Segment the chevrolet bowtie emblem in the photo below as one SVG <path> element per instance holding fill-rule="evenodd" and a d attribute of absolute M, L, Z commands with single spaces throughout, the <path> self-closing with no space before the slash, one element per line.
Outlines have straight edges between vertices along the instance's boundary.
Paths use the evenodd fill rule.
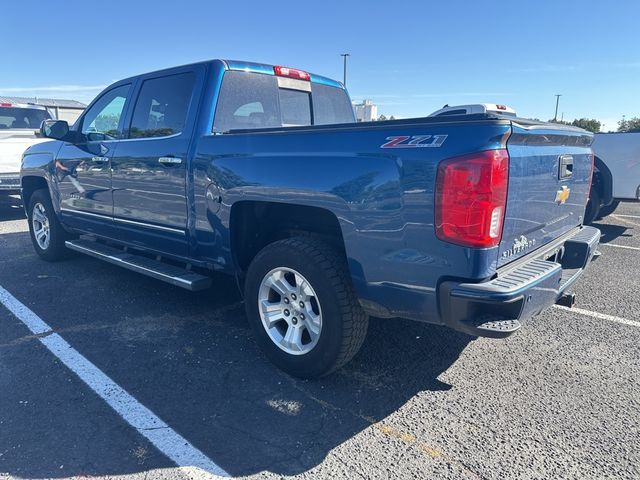
<path fill-rule="evenodd" d="M 555 199 L 555 202 L 560 205 L 564 204 L 568 199 L 570 195 L 570 190 L 567 186 L 563 186 L 562 189 L 557 191 Z"/>

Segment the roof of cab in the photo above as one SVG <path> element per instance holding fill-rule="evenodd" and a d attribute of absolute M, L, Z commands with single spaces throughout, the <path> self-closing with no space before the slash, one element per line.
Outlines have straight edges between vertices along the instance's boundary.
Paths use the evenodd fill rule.
<path fill-rule="evenodd" d="M 146 72 L 123 79 L 113 83 L 110 87 L 119 85 L 130 82 L 139 77 L 145 75 L 154 75 L 180 68 L 184 68 L 199 65 L 208 65 L 216 63 L 220 63 L 226 70 L 241 71 L 271 75 L 275 75 L 274 69 L 273 65 L 264 64 L 253 62 L 216 59 L 209 60 L 171 67 L 150 72 Z M 344 85 L 340 82 L 326 77 L 310 73 L 310 82 L 316 83 L 338 88 L 345 89 Z"/>
<path fill-rule="evenodd" d="M 226 66 L 228 70 L 250 72 L 271 75 L 275 75 L 273 65 L 242 61 L 230 60 L 223 60 L 223 62 Z M 326 77 L 310 73 L 311 81 L 312 82 L 343 89 L 345 88 L 342 83 Z"/>

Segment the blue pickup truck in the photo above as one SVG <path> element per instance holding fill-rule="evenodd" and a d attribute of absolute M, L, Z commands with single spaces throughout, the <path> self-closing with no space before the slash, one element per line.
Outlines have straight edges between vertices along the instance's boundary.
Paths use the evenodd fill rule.
<path fill-rule="evenodd" d="M 247 316 L 259 343 L 272 362 L 290 374 L 308 378 L 327 374 L 349 361 L 364 342 L 369 316 L 405 318 L 448 326 L 475 336 L 505 337 L 520 329 L 521 322 L 556 303 L 572 305 L 571 287 L 595 254 L 601 232 L 582 225 L 593 168 L 592 135 L 580 129 L 491 114 L 460 115 L 356 124 L 348 94 L 341 83 L 296 69 L 245 62 L 215 60 L 145 74 L 114 83 L 95 99 L 71 129 L 65 121 L 44 121 L 40 133 L 55 140 L 32 146 L 22 157 L 21 189 L 35 251 L 46 261 L 60 260 L 72 249 L 193 291 L 211 288 L 211 271 L 233 276 L 244 291 Z"/>

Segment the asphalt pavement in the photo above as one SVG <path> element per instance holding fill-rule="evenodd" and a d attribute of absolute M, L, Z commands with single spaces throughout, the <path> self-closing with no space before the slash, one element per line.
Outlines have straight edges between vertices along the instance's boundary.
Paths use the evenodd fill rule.
<path fill-rule="evenodd" d="M 59 263 L 43 263 L 33 251 L 19 198 L 0 199 L 0 287 L 52 329 L 44 334 L 33 334 L 21 319 L 0 304 L 0 474 L 15 478 L 207 478 L 213 472 L 176 465 L 170 450 L 192 447 L 230 476 L 260 478 L 449 478 L 453 479 L 640 478 L 640 204 L 623 204 L 613 215 L 596 224 L 603 232 L 602 256 L 588 268 L 576 287 L 578 311 L 554 307 L 529 322 L 516 334 L 505 340 L 476 339 L 444 328 L 397 319 L 372 319 L 365 346 L 352 362 L 332 376 L 316 381 L 301 381 L 285 375 L 268 362 L 252 338 L 234 280 L 216 276 L 212 289 L 195 294 L 81 255 Z M 85 379 L 51 351 L 44 339 L 54 335 L 163 423 L 165 429 L 184 441 L 159 445 L 145 429 L 123 416 Z"/>

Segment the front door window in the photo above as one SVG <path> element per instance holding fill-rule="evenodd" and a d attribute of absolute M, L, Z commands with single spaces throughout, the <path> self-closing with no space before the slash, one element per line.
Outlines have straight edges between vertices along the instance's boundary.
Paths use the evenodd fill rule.
<path fill-rule="evenodd" d="M 119 135 L 119 125 L 130 85 L 124 85 L 115 88 L 106 93 L 88 110 L 83 119 L 81 131 L 88 141 L 100 141 L 117 139 Z"/>

